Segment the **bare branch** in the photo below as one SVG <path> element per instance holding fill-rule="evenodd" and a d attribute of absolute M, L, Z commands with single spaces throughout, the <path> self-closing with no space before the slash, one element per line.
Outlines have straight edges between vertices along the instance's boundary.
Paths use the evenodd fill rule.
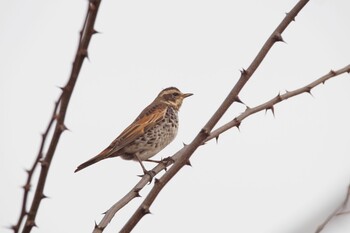
<path fill-rule="evenodd" d="M 286 93 L 282 95 L 277 96 L 266 102 L 255 107 L 251 108 L 247 108 L 245 112 L 236 117 L 231 121 L 227 123 L 215 130 L 211 132 L 208 136 L 203 142 L 207 142 L 217 137 L 221 134 L 234 127 L 239 126 L 241 122 L 249 116 L 274 106 L 275 105 L 292 97 L 305 93 L 309 86 L 313 88 L 319 85 L 324 83 L 325 81 L 338 76 L 345 73 L 350 73 L 350 64 L 342 68 L 335 71 L 330 72 L 309 84 L 303 87 Z M 140 196 L 138 194 L 146 185 L 150 180 L 149 176 L 144 176 L 134 187 L 134 188 L 116 203 L 107 211 L 106 210 L 105 215 L 99 224 L 94 229 L 93 233 L 101 233 L 112 219 L 116 213 L 133 199 Z M 166 159 L 166 163 L 159 163 L 156 167 L 151 170 L 156 174 L 165 169 L 179 159 L 184 150 L 187 145 L 183 145 L 186 146 L 180 150 L 169 159 Z M 343 212 L 337 215 L 349 213 L 347 212 Z"/>
<path fill-rule="evenodd" d="M 65 118 L 69 102 L 84 60 L 87 56 L 88 47 L 92 36 L 97 32 L 94 29 L 95 21 L 101 0 L 90 0 L 82 30 L 81 31 L 78 47 L 73 64 L 69 80 L 66 85 L 62 88 L 62 92 L 57 103 L 54 113 L 54 116 L 51 120 L 47 131 L 49 131 L 54 121 L 56 121 L 54 132 L 49 145 L 48 150 L 45 156 L 43 156 L 42 148 L 46 139 L 46 135 L 41 145 L 40 154 L 37 158 L 31 170 L 28 171 L 28 178 L 25 187 L 25 192 L 21 212 L 18 223 L 12 228 L 14 232 L 18 232 L 25 215 L 27 215 L 26 221 L 23 227 L 22 233 L 29 233 L 36 224 L 35 219 L 42 199 L 46 197 L 43 193 L 50 165 L 61 135 L 67 128 L 64 123 Z M 41 170 L 35 192 L 29 212 L 25 210 L 32 174 L 39 161 L 41 165 Z"/>
<path fill-rule="evenodd" d="M 338 208 L 334 210 L 334 212 L 330 214 L 324 222 L 316 229 L 315 233 L 320 233 L 330 221 L 332 221 L 334 218 L 339 216 L 350 212 L 350 211 L 343 212 L 349 202 L 350 196 L 350 186 L 349 184 L 347 191 L 347 193 L 344 200 Z"/>
<path fill-rule="evenodd" d="M 258 106 L 251 108 L 247 108 L 244 112 L 234 119 L 215 130 L 210 133 L 210 134 L 204 142 L 206 142 L 212 139 L 218 137 L 222 133 L 233 127 L 239 126 L 240 122 L 249 116 L 260 111 L 265 110 L 274 109 L 274 105 L 287 99 L 303 93 L 309 93 L 312 89 L 321 84 L 323 84 L 328 80 L 342 74 L 350 72 L 350 64 L 340 69 L 335 71 L 332 70 L 328 73 L 318 79 L 303 87 L 292 91 L 288 91 L 284 94 L 279 94 L 275 97 L 268 101 Z"/>
<path fill-rule="evenodd" d="M 203 144 L 210 133 L 217 123 L 233 102 L 237 101 L 239 93 L 255 71 L 275 43 L 283 40 L 281 36 L 286 27 L 292 22 L 299 12 L 308 2 L 308 0 L 301 0 L 296 5 L 286 16 L 270 36 L 261 49 L 247 70 L 242 69 L 241 76 L 238 81 L 224 101 L 207 123 L 200 131 L 191 143 L 185 146 L 172 157 L 172 161 L 175 161 L 173 166 L 159 179 L 155 182 L 154 186 L 143 202 L 122 229 L 121 232 L 130 232 L 143 216 L 148 213 L 151 205 L 162 189 L 168 182 L 181 168 L 187 164 L 191 156 L 197 148 Z M 94 232 L 102 232 L 118 210 L 124 206 L 129 201 L 136 196 L 133 192 L 140 190 L 138 186 L 140 184 L 144 185 L 148 182 L 149 178 L 148 176 L 144 176 L 138 184 L 127 195 L 114 205 L 111 209 L 106 212 L 106 214 L 99 225 L 95 227 Z M 157 174 L 154 170 L 159 168 L 161 165 L 162 169 L 164 165 L 161 163 L 152 170 Z"/>
<path fill-rule="evenodd" d="M 303 7 L 308 3 L 308 0 L 300 0 L 285 17 L 265 43 L 260 51 L 246 71 L 242 73 L 240 78 L 224 101 L 211 118 L 188 146 L 184 147 L 183 152 L 178 160 L 174 164 L 154 185 L 150 192 L 142 203 L 122 229 L 121 232 L 130 232 L 134 227 L 146 213 L 144 209 L 149 210 L 153 202 L 163 188 L 169 181 L 187 162 L 198 147 L 203 144 L 203 143 L 222 116 L 236 99 L 241 90 L 256 70 L 269 51 L 276 42 L 279 41 L 280 36 L 286 28 L 292 21 Z"/>
<path fill-rule="evenodd" d="M 55 104 L 53 112 L 51 118 L 47 127 L 45 131 L 42 135 L 42 139 L 38 153 L 36 158 L 32 166 L 29 170 L 26 170 L 27 174 L 27 179 L 25 185 L 23 186 L 24 192 L 23 198 L 22 201 L 22 205 L 20 215 L 16 225 L 14 225 L 11 227 L 15 233 L 18 233 L 23 221 L 23 220 L 27 213 L 26 207 L 28 199 L 28 195 L 30 190 L 32 177 L 41 159 L 42 159 L 43 151 L 49 131 L 50 131 L 53 124 L 56 119 L 57 110 L 61 99 L 61 95 Z"/>

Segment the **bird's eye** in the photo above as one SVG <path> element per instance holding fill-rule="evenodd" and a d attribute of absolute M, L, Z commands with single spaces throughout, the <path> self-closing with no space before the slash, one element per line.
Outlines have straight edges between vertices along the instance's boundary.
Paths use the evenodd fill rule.
<path fill-rule="evenodd" d="M 174 98 L 175 97 L 179 96 L 179 93 L 173 93 Z"/>

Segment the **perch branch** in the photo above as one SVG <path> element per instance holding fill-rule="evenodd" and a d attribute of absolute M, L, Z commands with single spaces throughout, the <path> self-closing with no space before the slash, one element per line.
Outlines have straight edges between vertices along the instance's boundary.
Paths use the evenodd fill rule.
<path fill-rule="evenodd" d="M 203 143 L 217 123 L 235 100 L 237 100 L 238 94 L 256 70 L 274 44 L 279 41 L 283 41 L 282 36 L 281 36 L 283 32 L 287 27 L 295 18 L 299 12 L 308 2 L 308 0 L 300 0 L 285 17 L 270 36 L 246 71 L 242 70 L 240 78 L 229 94 L 214 114 L 190 144 L 184 148 L 184 150 L 180 157 L 160 179 L 156 181 L 153 187 L 145 199 L 121 230 L 121 232 L 130 232 L 136 225 L 140 221 L 142 217 L 151 212 L 149 210 L 155 199 L 163 188 L 177 173 L 189 160 L 194 151 Z"/>
<path fill-rule="evenodd" d="M 194 152 L 206 139 L 210 134 L 211 131 L 230 106 L 238 99 L 237 97 L 239 93 L 244 86 L 261 63 L 269 51 L 276 42 L 283 41 L 281 34 L 294 19 L 302 8 L 308 3 L 308 0 L 300 0 L 286 16 L 270 36 L 246 71 L 244 68 L 241 72 L 241 77 L 231 91 L 225 100 L 206 124 L 200 131 L 191 143 L 180 150 L 172 157 L 174 162 L 173 166 L 159 179 L 155 179 L 155 185 L 142 203 L 122 229 L 121 232 L 130 232 L 145 214 L 150 213 L 149 208 L 162 189 L 175 174 L 184 166 L 188 163 L 189 159 Z M 99 225 L 96 225 L 93 232 L 95 233 L 103 231 L 115 213 L 109 210 Z M 133 190 L 129 192 L 125 198 L 115 204 L 119 209 L 126 204 L 127 197 L 133 198 L 137 196 L 139 189 L 135 189 L 136 185 Z M 144 180 L 148 179 L 146 175 L 139 183 L 144 183 Z M 160 163 L 156 168 L 160 166 L 165 166 Z M 129 194 L 134 191 L 137 194 Z"/>

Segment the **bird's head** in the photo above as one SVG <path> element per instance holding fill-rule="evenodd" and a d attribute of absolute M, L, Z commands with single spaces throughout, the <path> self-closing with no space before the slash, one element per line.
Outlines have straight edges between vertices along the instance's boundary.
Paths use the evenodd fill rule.
<path fill-rule="evenodd" d="M 194 95 L 191 93 L 183 93 L 178 89 L 174 87 L 170 87 L 161 91 L 158 95 L 156 99 L 157 100 L 171 106 L 177 110 L 181 107 L 183 100 L 188 97 Z"/>

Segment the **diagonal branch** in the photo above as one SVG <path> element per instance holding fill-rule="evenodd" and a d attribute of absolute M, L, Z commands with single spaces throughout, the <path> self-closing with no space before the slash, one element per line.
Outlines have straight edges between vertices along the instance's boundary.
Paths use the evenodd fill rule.
<path fill-rule="evenodd" d="M 261 49 L 258 54 L 250 65 L 247 70 L 242 70 L 240 78 L 224 101 L 214 114 L 189 145 L 185 147 L 183 152 L 178 160 L 174 164 L 155 184 L 145 199 L 129 220 L 120 231 L 123 232 L 130 232 L 141 219 L 146 214 L 150 213 L 149 209 L 155 199 L 163 188 L 177 173 L 188 161 L 197 148 L 203 143 L 217 123 L 230 106 L 236 100 L 239 93 L 244 86 L 261 63 L 269 51 L 276 42 L 283 40 L 281 35 L 288 25 L 292 22 L 299 12 L 308 2 L 308 0 L 300 0 L 286 16 L 270 36 Z"/>
<path fill-rule="evenodd" d="M 171 158 L 174 160 L 169 160 L 167 164 L 161 163 L 154 168 L 153 171 L 160 171 L 167 165 L 175 161 L 173 166 L 159 179 L 156 179 L 155 184 L 146 198 L 122 229 L 121 232 L 130 232 L 141 219 L 146 214 L 150 213 L 149 208 L 162 189 L 179 170 L 188 163 L 189 159 L 197 148 L 204 143 L 206 139 L 210 134 L 211 131 L 227 110 L 234 102 L 238 100 L 238 94 L 256 70 L 274 44 L 283 40 L 281 35 L 286 28 L 294 19 L 300 11 L 308 2 L 308 0 L 300 0 L 286 16 L 270 36 L 265 43 L 247 70 L 243 69 L 241 72 L 241 77 L 231 91 L 224 101 L 207 123 L 200 131 L 191 143 L 180 150 Z M 118 209 L 122 208 L 129 201 L 133 198 L 138 196 L 138 193 L 140 189 L 138 185 L 145 185 L 150 178 L 146 175 L 125 197 L 118 202 L 109 210 L 106 213 L 100 224 L 95 226 L 94 233 L 101 232 L 103 231 Z"/>
<path fill-rule="evenodd" d="M 89 0 L 89 3 L 82 31 L 81 32 L 78 46 L 72 68 L 69 80 L 63 88 L 56 107 L 59 107 L 58 112 L 56 110 L 55 119 L 51 119 L 50 126 L 56 121 L 55 129 L 45 156 L 41 159 L 38 157 L 41 164 L 41 170 L 35 192 L 29 212 L 25 212 L 25 207 L 27 200 L 26 192 L 21 213 L 18 223 L 13 229 L 17 233 L 19 229 L 24 217 L 23 213 L 28 216 L 23 227 L 22 233 L 29 233 L 36 224 L 35 219 L 42 199 L 46 197 L 43 192 L 52 159 L 54 155 L 61 135 L 63 131 L 67 130 L 64 122 L 70 99 L 76 82 L 84 61 L 88 55 L 87 51 L 92 35 L 96 33 L 94 26 L 97 14 L 101 0 Z M 31 180 L 31 173 L 28 171 L 28 180 Z M 37 162 L 34 166 L 36 167 Z"/>
<path fill-rule="evenodd" d="M 350 198 L 350 186 L 349 184 L 347 191 L 347 193 L 344 200 L 341 204 L 334 212 L 330 214 L 324 222 L 316 229 L 315 233 L 320 233 L 328 223 L 334 219 L 334 218 L 344 214 L 346 214 L 350 212 L 348 211 L 343 212 L 347 205 L 348 205 Z"/>
<path fill-rule="evenodd" d="M 279 94 L 275 97 L 268 101 L 258 106 L 251 108 L 247 108 L 245 112 L 244 112 L 234 119 L 215 130 L 211 132 L 204 142 L 206 142 L 214 138 L 216 138 L 222 133 L 233 127 L 239 127 L 240 123 L 247 117 L 253 114 L 263 110 L 271 110 L 274 114 L 274 105 L 287 99 L 303 93 L 310 93 L 313 88 L 321 84 L 323 84 L 328 80 L 342 74 L 346 73 L 350 73 L 350 64 L 340 69 L 335 71 L 332 70 L 328 73 L 318 79 L 303 87 L 292 91 L 288 91 L 284 94 Z"/>
<path fill-rule="evenodd" d="M 334 71 L 333 70 L 316 80 L 305 86 L 295 90 L 289 91 L 285 94 L 279 95 L 264 103 L 252 108 L 247 108 L 247 110 L 236 117 L 231 121 L 227 123 L 215 130 L 210 133 L 202 145 L 207 142 L 215 138 L 218 138 L 221 134 L 234 127 L 239 127 L 239 126 L 243 120 L 252 115 L 261 111 L 266 110 L 273 109 L 275 105 L 281 102 L 301 94 L 305 93 L 309 93 L 312 89 L 321 84 L 323 84 L 328 80 L 332 78 L 336 77 L 345 73 L 350 73 L 350 64 L 342 68 Z M 150 181 L 149 176 L 145 176 L 132 188 L 133 189 L 129 192 L 109 209 L 109 210 L 105 212 L 105 215 L 99 224 L 95 226 L 93 233 L 101 233 L 108 224 L 112 219 L 117 212 L 126 205 L 133 199 L 139 197 L 139 191 L 143 189 Z M 156 166 L 151 170 L 157 175 L 161 171 L 165 169 L 179 159 L 180 155 L 184 152 L 184 147 L 171 157 L 171 159 L 167 159 L 165 163 L 161 163 Z M 349 212 L 342 212 L 336 215 L 346 214 Z"/>

